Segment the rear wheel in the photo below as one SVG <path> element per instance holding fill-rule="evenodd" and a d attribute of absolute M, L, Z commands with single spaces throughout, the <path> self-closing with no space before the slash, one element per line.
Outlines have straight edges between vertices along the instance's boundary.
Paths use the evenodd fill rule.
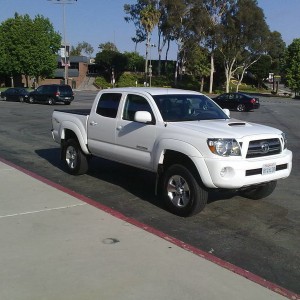
<path fill-rule="evenodd" d="M 202 188 L 193 175 L 185 166 L 177 164 L 170 166 L 166 171 L 163 176 L 162 183 L 162 196 L 165 203 L 169 210 L 173 213 L 177 215 L 185 217 L 197 214 L 198 213 L 203 210 L 207 202 L 208 192 L 203 188 Z"/>
<path fill-rule="evenodd" d="M 73 175 L 79 175 L 84 174 L 87 172 L 88 168 L 88 161 L 87 156 L 83 153 L 79 144 L 77 140 L 72 139 L 68 139 L 70 140 L 67 140 L 63 147 L 63 153 L 62 157 L 65 165 L 69 173 Z"/>
<path fill-rule="evenodd" d="M 246 108 L 245 104 L 238 104 L 237 109 L 236 107 L 237 111 L 242 112 L 243 112 L 247 109 Z"/>
<path fill-rule="evenodd" d="M 20 103 L 24 102 L 24 97 L 22 96 L 19 97 L 19 102 L 22 102 Z"/>
<path fill-rule="evenodd" d="M 6 101 L 7 100 L 6 96 L 3 96 L 2 95 L 1 100 Z"/>
<path fill-rule="evenodd" d="M 53 98 L 49 97 L 47 101 L 47 102 L 49 105 L 53 105 L 55 102 Z"/>
<path fill-rule="evenodd" d="M 33 97 L 32 96 L 28 98 L 30 99 L 27 101 L 31 104 L 33 104 L 35 102 Z"/>
<path fill-rule="evenodd" d="M 272 181 L 259 186 L 253 187 L 240 191 L 240 195 L 246 198 L 252 199 L 253 200 L 257 200 L 262 199 L 272 194 L 276 187 L 277 183 L 277 181 Z"/>

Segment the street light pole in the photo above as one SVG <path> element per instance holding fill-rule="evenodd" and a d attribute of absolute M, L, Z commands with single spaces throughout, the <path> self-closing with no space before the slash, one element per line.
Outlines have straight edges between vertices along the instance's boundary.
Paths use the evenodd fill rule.
<path fill-rule="evenodd" d="M 68 84 L 68 70 L 69 62 L 68 58 L 69 58 L 69 50 L 67 46 L 66 35 L 66 21 L 65 4 L 72 4 L 75 2 L 77 2 L 77 0 L 46 0 L 52 2 L 55 4 L 61 4 L 63 8 L 63 49 L 62 47 L 61 50 L 61 57 L 64 63 L 64 83 L 67 84 Z"/>
<path fill-rule="evenodd" d="M 153 70 L 152 68 L 151 53 L 151 49 L 152 47 L 156 47 L 156 45 L 154 44 L 149 44 L 150 48 L 149 63 L 149 69 L 148 67 L 149 73 L 149 85 L 151 88 L 152 82 L 152 78 L 153 72 L 152 74 Z"/>

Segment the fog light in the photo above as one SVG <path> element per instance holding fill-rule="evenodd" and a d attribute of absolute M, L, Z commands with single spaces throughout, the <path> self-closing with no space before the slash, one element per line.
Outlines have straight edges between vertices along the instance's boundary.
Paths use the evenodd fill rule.
<path fill-rule="evenodd" d="M 228 166 L 227 167 L 223 167 L 220 171 L 220 177 L 228 179 L 233 178 L 235 176 L 235 172 L 233 168 Z"/>
<path fill-rule="evenodd" d="M 227 167 L 225 167 L 221 169 L 220 174 L 221 177 L 225 177 L 227 173 L 228 172 Z"/>

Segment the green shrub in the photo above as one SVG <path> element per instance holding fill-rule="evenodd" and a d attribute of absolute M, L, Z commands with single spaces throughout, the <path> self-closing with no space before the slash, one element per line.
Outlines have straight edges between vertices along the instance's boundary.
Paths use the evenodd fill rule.
<path fill-rule="evenodd" d="M 99 88 L 101 89 L 110 88 L 112 87 L 112 84 L 108 82 L 107 81 L 103 76 L 99 76 L 101 77 L 96 77 L 95 81 L 95 85 Z"/>
<path fill-rule="evenodd" d="M 140 75 L 137 75 L 133 73 L 129 73 L 125 72 L 119 78 L 117 82 L 117 86 L 120 87 L 133 87 L 141 84 L 139 84 Z"/>

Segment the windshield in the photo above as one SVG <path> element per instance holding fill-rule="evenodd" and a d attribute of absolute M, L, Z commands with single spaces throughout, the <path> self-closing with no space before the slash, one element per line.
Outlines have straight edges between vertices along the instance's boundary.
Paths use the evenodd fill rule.
<path fill-rule="evenodd" d="M 159 109 L 161 114 L 164 121 L 174 122 L 183 121 L 209 120 L 216 119 L 228 119 L 229 117 L 225 114 L 223 110 L 218 107 L 211 99 L 203 95 L 176 94 L 172 95 L 152 95 Z"/>

